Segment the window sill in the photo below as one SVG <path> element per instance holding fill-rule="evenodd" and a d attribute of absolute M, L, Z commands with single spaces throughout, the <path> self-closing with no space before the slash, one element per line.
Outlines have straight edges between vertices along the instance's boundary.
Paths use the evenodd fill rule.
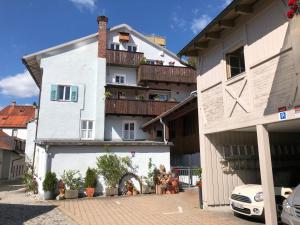
<path fill-rule="evenodd" d="M 227 79 L 225 83 L 229 85 L 230 84 L 234 83 L 245 78 L 247 74 L 248 73 L 244 72 L 242 73 L 241 73 L 231 78 Z"/>

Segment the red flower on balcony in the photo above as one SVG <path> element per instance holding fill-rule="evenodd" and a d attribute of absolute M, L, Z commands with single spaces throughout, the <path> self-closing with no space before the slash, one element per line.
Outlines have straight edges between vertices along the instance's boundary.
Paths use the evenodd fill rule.
<path fill-rule="evenodd" d="M 290 20 L 291 19 L 296 15 L 300 14 L 300 0 L 289 0 L 288 2 L 288 6 L 290 7 L 289 11 L 287 12 L 287 16 Z"/>

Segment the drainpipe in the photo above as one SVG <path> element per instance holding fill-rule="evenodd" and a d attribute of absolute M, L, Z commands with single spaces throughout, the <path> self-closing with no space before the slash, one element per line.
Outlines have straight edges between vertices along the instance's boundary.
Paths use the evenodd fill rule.
<path fill-rule="evenodd" d="M 160 119 L 160 122 L 163 126 L 163 133 L 164 143 L 167 144 L 168 144 L 168 140 L 166 138 L 166 125 L 163 121 L 161 117 Z"/>

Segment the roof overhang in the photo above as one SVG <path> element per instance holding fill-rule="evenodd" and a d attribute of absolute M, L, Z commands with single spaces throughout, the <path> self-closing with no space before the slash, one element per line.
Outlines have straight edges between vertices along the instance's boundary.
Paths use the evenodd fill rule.
<path fill-rule="evenodd" d="M 221 33 L 225 30 L 234 28 L 237 19 L 244 15 L 249 15 L 253 13 L 253 9 L 255 4 L 261 0 L 234 0 L 214 19 L 195 37 L 177 54 L 180 56 L 198 56 L 199 51 L 204 50 L 208 48 L 209 44 L 212 40 L 216 40 L 221 38 Z"/>

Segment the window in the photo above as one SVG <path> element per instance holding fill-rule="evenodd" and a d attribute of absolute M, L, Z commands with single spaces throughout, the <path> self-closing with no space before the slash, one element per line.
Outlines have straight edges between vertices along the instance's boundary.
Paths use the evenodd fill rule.
<path fill-rule="evenodd" d="M 120 50 L 120 45 L 117 43 L 111 43 L 111 49 L 114 50 Z"/>
<path fill-rule="evenodd" d="M 123 125 L 123 139 L 126 140 L 134 140 L 135 138 L 135 123 L 133 122 L 125 122 Z"/>
<path fill-rule="evenodd" d="M 135 46 L 130 46 L 129 44 L 128 48 L 128 52 L 137 52 L 137 47 Z"/>
<path fill-rule="evenodd" d="M 169 94 L 167 93 L 150 93 L 149 96 L 149 100 L 162 101 L 168 101 L 169 99 Z"/>
<path fill-rule="evenodd" d="M 126 78 L 125 80 L 126 76 L 124 75 L 115 75 L 115 83 L 121 84 L 125 84 L 126 82 Z"/>
<path fill-rule="evenodd" d="M 156 137 L 158 138 L 162 138 L 163 136 L 163 131 L 161 130 L 157 130 L 156 133 Z"/>
<path fill-rule="evenodd" d="M 81 138 L 84 139 L 92 139 L 93 137 L 93 121 L 86 120 L 82 120 L 81 123 Z"/>
<path fill-rule="evenodd" d="M 50 97 L 51 101 L 68 101 L 77 102 L 78 98 L 78 86 L 60 85 L 51 85 L 51 92 Z"/>
<path fill-rule="evenodd" d="M 227 75 L 228 79 L 236 76 L 244 72 L 245 72 L 245 68 L 244 51 L 244 47 L 242 47 L 230 53 L 226 54 L 227 71 Z"/>
<path fill-rule="evenodd" d="M 118 99 L 125 99 L 126 97 L 125 93 L 121 91 L 118 91 Z"/>
<path fill-rule="evenodd" d="M 13 129 L 12 131 L 12 135 L 13 137 L 17 137 L 18 131 L 17 129 Z"/>

